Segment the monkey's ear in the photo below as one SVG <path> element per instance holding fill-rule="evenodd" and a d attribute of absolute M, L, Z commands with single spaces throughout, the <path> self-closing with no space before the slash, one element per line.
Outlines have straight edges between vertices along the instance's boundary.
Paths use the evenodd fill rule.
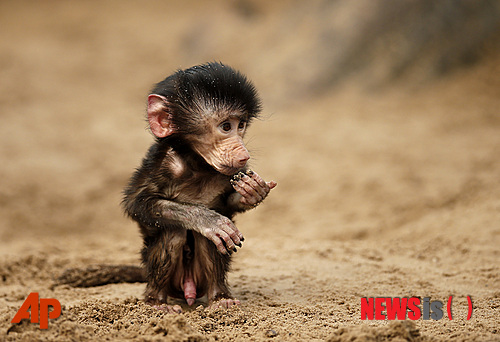
<path fill-rule="evenodd" d="M 169 136 L 175 132 L 175 127 L 172 121 L 172 114 L 168 110 L 168 100 L 163 96 L 155 94 L 150 94 L 148 97 L 148 107 L 147 111 L 148 119 L 151 131 L 156 137 L 163 138 Z"/>

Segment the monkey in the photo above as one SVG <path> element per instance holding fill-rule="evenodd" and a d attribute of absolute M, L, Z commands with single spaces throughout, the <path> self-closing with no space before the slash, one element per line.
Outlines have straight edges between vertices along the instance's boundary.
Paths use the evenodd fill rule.
<path fill-rule="evenodd" d="M 199 297 L 207 296 L 209 307 L 229 308 L 241 303 L 231 294 L 227 279 L 232 254 L 242 247 L 244 236 L 233 223 L 234 216 L 258 206 L 278 183 L 274 181 L 267 182 L 248 167 L 250 155 L 243 141 L 246 132 L 253 120 L 259 117 L 262 106 L 256 88 L 242 73 L 220 62 L 210 62 L 183 70 L 179 70 L 155 85 L 147 100 L 147 121 L 154 140 L 140 166 L 134 173 L 124 191 L 122 205 L 126 214 L 138 224 L 143 241 L 141 255 L 146 283 L 145 302 L 157 308 L 171 312 L 181 312 L 180 305 L 168 305 L 167 297 L 184 299 L 188 306 L 192 306 Z"/>

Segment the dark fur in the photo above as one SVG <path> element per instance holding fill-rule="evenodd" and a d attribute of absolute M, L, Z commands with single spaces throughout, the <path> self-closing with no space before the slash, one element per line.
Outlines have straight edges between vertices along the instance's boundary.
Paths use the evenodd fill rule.
<path fill-rule="evenodd" d="M 200 123 L 207 109 L 214 111 L 221 110 L 239 111 L 248 121 L 256 117 L 260 110 L 260 101 L 253 85 L 241 74 L 231 68 L 218 63 L 210 63 L 175 73 L 156 85 L 152 93 L 161 95 L 168 99 L 171 113 L 176 127 L 176 133 L 164 138 L 158 138 L 150 148 L 140 167 L 134 174 L 124 192 L 123 206 L 127 215 L 138 223 L 144 240 L 142 258 L 147 280 L 146 301 L 154 304 L 165 303 L 168 296 L 183 298 L 183 292 L 180 286 L 185 269 L 194 273 L 198 296 L 216 292 L 210 300 L 230 297 L 226 276 L 230 266 L 230 255 L 222 255 L 213 243 L 194 230 L 193 225 L 210 223 L 212 216 L 214 221 L 217 213 L 232 219 L 236 212 L 245 210 L 228 204 L 228 198 L 234 191 L 230 183 L 230 176 L 219 173 L 193 150 L 188 135 L 199 133 L 203 127 Z M 180 159 L 187 168 L 179 175 L 174 175 L 171 168 L 174 158 Z"/>
<path fill-rule="evenodd" d="M 174 122 L 179 129 L 179 133 L 186 134 L 198 134 L 201 127 L 199 121 L 203 109 L 208 108 L 214 110 L 226 110 L 235 111 L 245 114 L 249 123 L 261 112 L 261 103 L 255 88 L 244 75 L 237 71 L 220 63 L 208 63 L 203 65 L 195 66 L 185 70 L 180 70 L 158 83 L 151 92 L 166 97 L 171 103 Z"/>

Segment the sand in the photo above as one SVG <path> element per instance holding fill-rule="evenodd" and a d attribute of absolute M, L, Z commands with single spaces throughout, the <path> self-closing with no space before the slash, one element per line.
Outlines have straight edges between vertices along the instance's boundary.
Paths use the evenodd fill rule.
<path fill-rule="evenodd" d="M 370 83 L 370 74 L 355 75 L 323 91 L 304 91 L 314 79 L 318 66 L 306 58 L 315 20 L 298 20 L 302 10 L 284 2 L 257 5 L 195 2 L 174 5 L 161 2 L 4 2 L 0 6 L 0 180 L 0 341 L 84 341 L 88 340 L 189 341 L 500 341 L 500 179 L 500 54 L 493 48 L 481 60 L 438 77 L 412 78 L 417 72 L 390 82 Z M 235 257 L 229 283 L 242 306 L 228 310 L 206 310 L 202 300 L 178 315 L 158 311 L 141 302 L 145 283 L 114 284 L 80 289 L 54 283 L 67 268 L 104 264 L 139 264 L 140 237 L 137 226 L 124 216 L 120 207 L 121 191 L 153 139 L 145 129 L 144 113 L 146 96 L 151 86 L 178 67 L 186 67 L 209 60 L 221 60 L 240 69 L 253 78 L 264 100 L 264 117 L 250 128 L 246 141 L 252 154 L 251 166 L 265 178 L 279 183 L 261 206 L 237 217 L 236 223 L 247 239 Z M 445 315 L 441 320 L 361 321 L 361 297 L 428 297 L 445 303 L 453 295 L 453 321 Z M 42 298 L 57 298 L 62 306 L 62 316 L 50 321 L 46 331 L 24 319 L 19 325 L 9 323 L 30 292 L 38 292 Z M 471 297 L 474 308 L 471 320 L 467 320 L 467 296 Z M 310 62 L 312 75 L 300 67 Z M 294 65 L 287 56 L 304 61 Z M 302 29 L 290 35 L 296 24 Z"/>

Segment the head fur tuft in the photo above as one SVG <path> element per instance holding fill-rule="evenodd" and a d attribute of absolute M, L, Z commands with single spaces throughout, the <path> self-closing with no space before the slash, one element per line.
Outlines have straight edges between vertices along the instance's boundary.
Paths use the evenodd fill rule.
<path fill-rule="evenodd" d="M 261 102 L 255 87 L 245 76 L 235 69 L 218 62 L 210 62 L 183 70 L 179 70 L 159 83 L 153 88 L 152 93 L 164 96 L 169 101 L 168 105 L 173 117 L 174 125 L 179 128 L 179 133 L 196 134 L 201 127 L 200 122 L 204 117 L 223 112 L 236 111 L 243 114 L 248 122 L 257 117 L 261 110 Z"/>

